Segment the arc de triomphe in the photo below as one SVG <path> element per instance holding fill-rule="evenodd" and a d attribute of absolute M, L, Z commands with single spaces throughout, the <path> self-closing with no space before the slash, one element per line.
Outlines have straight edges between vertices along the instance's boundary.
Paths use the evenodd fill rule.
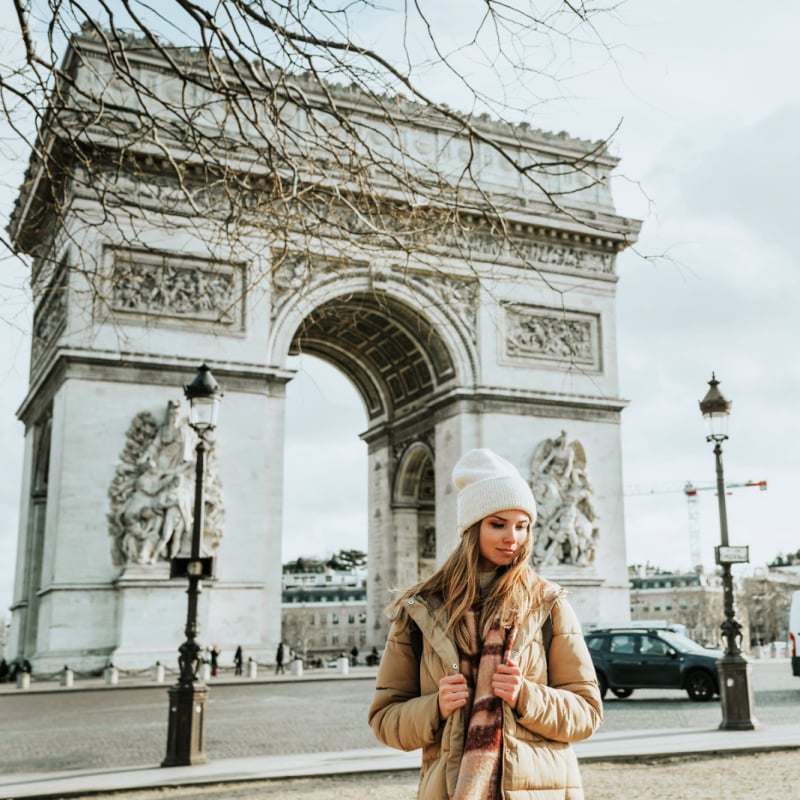
<path fill-rule="evenodd" d="M 369 532 L 368 645 L 382 645 L 389 590 L 431 570 L 454 546 L 452 466 L 463 450 L 481 445 L 493 448 L 529 475 L 541 509 L 535 556 L 542 572 L 568 586 L 583 624 L 628 618 L 619 425 L 624 402 L 618 397 L 615 325 L 616 255 L 636 238 L 638 223 L 616 215 L 606 179 L 618 162 L 610 155 L 593 156 L 592 168 L 601 179 L 581 190 L 580 173 L 552 175 L 569 213 L 556 213 L 532 188 L 520 188 L 519 176 L 485 159 L 481 180 L 503 199 L 505 236 L 497 236 L 479 212 L 465 218 L 459 242 L 444 234 L 425 242 L 411 263 L 392 248 L 332 247 L 321 234 L 311 248 L 254 236 L 247 249 L 270 266 L 260 282 L 250 258 L 220 236 L 198 237 L 203 208 L 170 210 L 176 201 L 152 151 L 133 170 L 102 169 L 101 154 L 115 144 L 103 131 L 84 145 L 98 148 L 90 190 L 77 181 L 56 187 L 46 163 L 33 158 L 9 228 L 16 246 L 31 255 L 35 313 L 29 390 L 19 410 L 26 437 L 24 484 L 13 608 L 11 656 L 27 657 L 38 671 L 114 665 L 133 668 L 174 659 L 185 619 L 184 581 L 169 581 L 169 558 L 186 547 L 193 455 L 181 388 L 206 361 L 226 393 L 209 479 L 204 547 L 218 557 L 216 579 L 203 587 L 201 637 L 229 652 L 239 643 L 253 658 L 270 661 L 280 634 L 281 548 L 285 388 L 292 375 L 287 359 L 296 352 L 312 353 L 336 365 L 355 383 L 367 412 Z M 78 87 L 109 74 L 107 54 L 91 36 L 76 36 L 64 61 Z M 528 130 L 516 134 L 519 148 L 557 160 L 594 151 L 594 144 Z M 112 194 L 119 208 L 134 200 L 159 210 L 125 235 L 104 204 Z M 128 54 L 154 91 L 171 92 L 170 75 L 144 49 Z M 409 120 L 408 127 L 423 152 L 439 133 Z M 56 214 L 49 199 L 60 191 L 64 199 Z M 458 161 L 457 134 L 446 154 Z"/>

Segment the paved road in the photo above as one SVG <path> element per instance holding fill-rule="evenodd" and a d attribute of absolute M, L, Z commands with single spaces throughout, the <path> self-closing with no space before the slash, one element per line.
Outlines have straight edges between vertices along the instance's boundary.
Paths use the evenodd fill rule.
<path fill-rule="evenodd" d="M 44 773 L 57 770 L 155 765 L 163 758 L 166 739 L 167 697 L 164 686 L 136 689 L 116 688 L 90 692 L 61 691 L 44 694 L 0 693 L 0 717 L 3 734 L 0 738 L 0 773 Z M 375 747 L 376 743 L 366 723 L 366 711 L 372 695 L 373 679 L 342 680 L 266 683 L 212 686 L 209 702 L 206 752 L 210 759 L 354 749 Z M 600 733 L 645 728 L 714 728 L 720 720 L 719 702 L 693 703 L 681 692 L 658 692 L 650 690 L 637 692 L 626 701 L 609 696 L 605 708 L 606 721 Z M 795 723 L 800 717 L 800 680 L 791 676 L 787 661 L 753 663 L 753 677 L 757 714 L 762 724 Z"/>

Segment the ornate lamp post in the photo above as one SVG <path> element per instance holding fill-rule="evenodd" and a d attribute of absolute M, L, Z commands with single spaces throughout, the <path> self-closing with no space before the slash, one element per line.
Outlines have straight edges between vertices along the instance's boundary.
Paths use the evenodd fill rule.
<path fill-rule="evenodd" d="M 161 766 L 183 766 L 205 763 L 205 713 L 209 687 L 198 677 L 201 647 L 196 640 L 198 630 L 197 611 L 202 579 L 213 577 L 213 558 L 202 555 L 202 539 L 204 524 L 204 476 L 206 451 L 208 447 L 205 436 L 215 428 L 220 397 L 219 387 L 207 366 L 203 363 L 192 383 L 185 387 L 185 395 L 190 403 L 190 426 L 197 432 L 194 508 L 190 557 L 172 558 L 171 577 L 188 577 L 188 599 L 185 632 L 186 640 L 179 649 L 179 665 L 180 673 L 177 683 L 169 689 L 169 712 L 167 754 Z"/>
<path fill-rule="evenodd" d="M 742 627 L 735 617 L 734 597 L 731 564 L 749 561 L 747 547 L 733 547 L 729 545 L 721 442 L 727 439 L 727 425 L 732 403 L 724 397 L 718 388 L 719 383 L 712 372 L 708 392 L 699 405 L 707 425 L 707 442 L 714 442 L 714 447 L 721 536 L 721 544 L 715 549 L 716 561 L 722 568 L 725 619 L 720 627 L 725 644 L 725 654 L 718 662 L 722 719 L 719 729 L 732 730 L 753 730 L 758 722 L 753 715 L 754 702 L 750 677 L 751 668 L 741 651 Z"/>

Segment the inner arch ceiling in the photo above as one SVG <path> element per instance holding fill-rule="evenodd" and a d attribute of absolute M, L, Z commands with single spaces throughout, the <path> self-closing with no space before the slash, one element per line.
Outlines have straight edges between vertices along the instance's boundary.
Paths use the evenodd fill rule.
<path fill-rule="evenodd" d="M 300 325 L 292 341 L 290 354 L 309 353 L 327 360 L 341 369 L 353 380 L 363 398 L 370 421 L 390 413 L 395 414 L 411 410 L 421 403 L 438 387 L 456 376 L 453 360 L 436 328 L 419 313 L 403 303 L 382 295 L 359 293 L 329 300 L 315 309 Z"/>

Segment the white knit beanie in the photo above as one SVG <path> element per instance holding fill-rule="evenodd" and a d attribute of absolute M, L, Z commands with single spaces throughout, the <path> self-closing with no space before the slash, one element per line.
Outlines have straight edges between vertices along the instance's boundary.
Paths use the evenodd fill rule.
<path fill-rule="evenodd" d="M 453 469 L 453 482 L 458 490 L 457 503 L 457 526 L 459 534 L 463 533 L 473 524 L 494 513 L 505 510 L 522 510 L 531 517 L 531 527 L 536 521 L 536 503 L 529 485 L 521 476 L 515 466 L 488 449 L 474 449 L 464 454 Z"/>

